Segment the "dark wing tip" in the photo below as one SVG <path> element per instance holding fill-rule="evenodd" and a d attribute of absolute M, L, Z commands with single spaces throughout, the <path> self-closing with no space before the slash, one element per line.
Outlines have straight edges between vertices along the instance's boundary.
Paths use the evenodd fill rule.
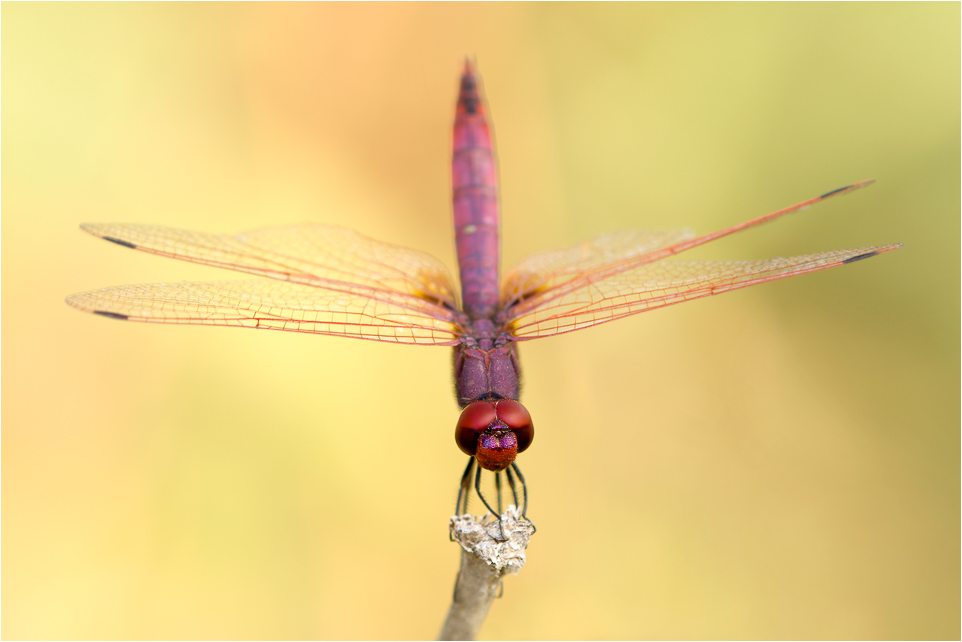
<path fill-rule="evenodd" d="M 109 236 L 102 236 L 103 239 L 131 249 L 136 249 L 137 245 L 127 241 L 113 237 Z"/>
<path fill-rule="evenodd" d="M 826 198 L 849 189 L 853 186 L 849 185 L 843 187 L 832 190 L 823 194 L 818 197 L 820 198 Z"/>
<path fill-rule="evenodd" d="M 842 264 L 848 264 L 875 256 L 879 254 L 878 250 L 869 252 L 854 256 L 846 259 L 842 261 Z"/>
<path fill-rule="evenodd" d="M 846 186 L 835 189 L 825 193 L 818 197 L 818 199 L 824 199 L 837 194 L 852 191 L 866 187 L 874 183 L 876 179 L 868 179 L 866 180 L 860 181 Z"/>
<path fill-rule="evenodd" d="M 122 314 L 106 311 L 98 310 L 94 310 L 93 313 L 104 316 L 110 318 L 121 320 L 128 320 L 130 316 Z"/>

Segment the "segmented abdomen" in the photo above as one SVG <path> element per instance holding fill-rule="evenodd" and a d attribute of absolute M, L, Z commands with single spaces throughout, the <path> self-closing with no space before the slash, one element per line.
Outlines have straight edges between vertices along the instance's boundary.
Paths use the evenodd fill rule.
<path fill-rule="evenodd" d="M 499 275 L 499 219 L 497 185 L 497 172 L 490 129 L 478 85 L 478 80 L 470 63 L 466 63 L 459 92 L 454 129 L 452 172 L 454 221 L 464 309 L 472 318 L 492 317 L 498 309 Z"/>

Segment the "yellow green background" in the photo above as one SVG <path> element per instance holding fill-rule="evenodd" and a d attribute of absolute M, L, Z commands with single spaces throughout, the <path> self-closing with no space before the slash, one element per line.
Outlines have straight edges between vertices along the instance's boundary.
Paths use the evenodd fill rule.
<path fill-rule="evenodd" d="M 480 635 L 487 638 L 953 638 L 960 636 L 960 130 L 960 4 L 536 5 L 3 4 L 2 15 L 2 635 L 8 638 L 432 638 L 451 597 L 459 553 L 446 531 L 464 458 L 452 442 L 456 417 L 448 349 L 398 346 L 288 333 L 128 324 L 78 313 L 62 302 L 68 293 L 127 283 L 232 278 L 236 275 L 132 252 L 80 233 L 80 222 L 143 222 L 221 233 L 307 220 L 349 226 L 376 238 L 425 250 L 454 266 L 449 200 L 449 145 L 457 78 L 465 54 L 477 58 L 496 131 L 502 184 L 504 263 L 618 228 L 718 229 L 865 178 L 879 179 L 871 188 L 698 250 L 692 258 L 762 258 L 898 241 L 904 249 L 868 261 L 523 345 L 524 400 L 538 427 L 535 444 L 519 461 L 529 481 L 536 533 L 522 574 L 509 578 Z"/>

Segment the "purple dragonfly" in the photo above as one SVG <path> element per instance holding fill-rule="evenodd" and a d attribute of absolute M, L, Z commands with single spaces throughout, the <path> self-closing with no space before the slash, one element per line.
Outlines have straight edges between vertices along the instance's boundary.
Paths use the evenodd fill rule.
<path fill-rule="evenodd" d="M 514 458 L 533 442 L 533 424 L 529 412 L 520 404 L 518 343 L 581 329 L 674 304 L 779 279 L 851 263 L 902 247 L 894 244 L 754 261 L 681 261 L 668 259 L 685 251 L 870 184 L 870 180 L 843 187 L 804 202 L 707 235 L 697 236 L 690 231 L 634 231 L 603 234 L 573 247 L 529 256 L 499 278 L 500 243 L 497 175 L 493 141 L 476 71 L 467 60 L 460 81 L 454 126 L 452 170 L 454 223 L 461 284 L 460 294 L 444 264 L 429 254 L 373 240 L 349 229 L 316 224 L 269 228 L 233 235 L 216 235 L 147 225 L 84 224 L 84 231 L 128 248 L 265 277 L 252 280 L 168 283 L 113 287 L 69 296 L 66 303 L 79 309 L 115 319 L 158 323 L 233 326 L 331 335 L 395 343 L 454 347 L 454 374 L 458 405 L 463 408 L 455 430 L 456 445 L 470 457 L 461 482 L 455 513 L 466 512 L 472 477 L 477 494 L 491 514 L 500 514 L 502 470 L 518 507 L 515 476 L 523 491 L 525 516 L 528 488 Z M 495 511 L 481 493 L 481 469 L 494 470 L 499 509 Z"/>

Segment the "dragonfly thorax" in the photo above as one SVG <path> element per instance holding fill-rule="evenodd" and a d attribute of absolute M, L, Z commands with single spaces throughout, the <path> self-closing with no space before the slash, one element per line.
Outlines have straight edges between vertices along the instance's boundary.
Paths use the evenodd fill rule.
<path fill-rule="evenodd" d="M 516 343 L 509 340 L 502 341 L 486 339 L 480 342 L 465 342 L 455 347 L 454 364 L 454 373 L 457 401 L 462 409 L 472 402 L 484 399 L 503 399 L 518 400 L 520 392 L 520 371 Z"/>
<path fill-rule="evenodd" d="M 473 319 L 467 322 L 467 330 L 462 339 L 462 343 L 467 346 L 473 348 L 479 348 L 487 350 L 504 345 L 509 340 L 509 336 L 498 329 L 492 319 L 486 317 Z"/>

